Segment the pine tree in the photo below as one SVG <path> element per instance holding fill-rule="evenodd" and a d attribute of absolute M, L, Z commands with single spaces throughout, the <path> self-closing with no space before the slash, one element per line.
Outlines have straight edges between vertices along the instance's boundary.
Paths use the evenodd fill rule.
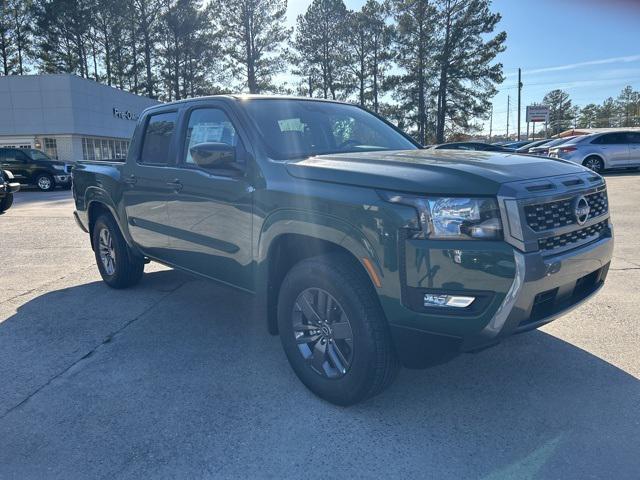
<path fill-rule="evenodd" d="M 216 59 L 220 57 L 219 40 L 219 35 L 214 28 L 209 9 L 204 9 L 201 0 L 173 0 L 167 7 L 161 18 L 161 36 L 164 40 L 159 48 L 162 60 L 162 74 L 166 87 L 168 100 L 176 100 L 211 93 L 211 80 L 218 70 Z"/>
<path fill-rule="evenodd" d="M 11 17 L 8 3 L 3 1 L 0 5 L 0 56 L 2 63 L 1 73 L 4 75 L 9 75 L 13 73 L 16 62 L 14 56 L 14 46 L 12 41 L 13 35 L 13 31 L 11 21 Z"/>
<path fill-rule="evenodd" d="M 362 7 L 362 12 L 367 21 L 369 27 L 370 51 L 369 67 L 371 78 L 371 90 L 370 94 L 373 110 L 378 114 L 379 110 L 380 97 L 384 92 L 385 76 L 390 67 L 393 56 L 391 52 L 391 44 L 393 37 L 393 27 L 387 24 L 390 13 L 390 7 L 388 1 L 381 3 L 375 0 L 368 0 L 366 4 Z"/>
<path fill-rule="evenodd" d="M 406 112 L 407 120 L 416 129 L 412 133 L 419 143 L 427 144 L 429 132 L 433 121 L 429 114 L 433 110 L 434 104 L 432 98 L 434 87 L 433 81 L 435 70 L 434 53 L 436 39 L 433 27 L 436 23 L 436 10 L 432 2 L 428 0 L 393 0 L 393 11 L 396 22 L 395 42 L 397 63 L 403 73 L 390 77 L 388 85 L 394 89 L 394 97 L 399 103 L 401 108 Z"/>
<path fill-rule="evenodd" d="M 92 21 L 90 4 L 88 0 L 39 0 L 34 3 L 34 15 L 36 27 L 36 39 L 40 69 L 46 73 L 57 73 L 62 72 L 75 73 L 82 77 L 89 77 L 88 56 L 90 52 L 89 42 L 91 21 Z"/>
<path fill-rule="evenodd" d="M 572 108 L 572 102 L 568 93 L 558 89 L 556 89 L 546 94 L 543 99 L 543 104 L 549 108 L 549 117 L 548 128 L 553 135 L 556 135 L 572 126 L 573 111 Z"/>
<path fill-rule="evenodd" d="M 599 106 L 595 104 L 591 103 L 592 104 L 585 105 L 580 111 L 578 119 L 578 128 L 594 128 L 596 124 L 599 114 Z"/>
<path fill-rule="evenodd" d="M 453 127 L 460 127 L 469 131 L 471 118 L 487 115 L 491 107 L 490 99 L 497 93 L 495 86 L 503 81 L 502 64 L 493 62 L 497 55 L 505 49 L 506 32 L 501 32 L 492 37 L 486 38 L 492 34 L 501 18 L 500 14 L 491 12 L 489 8 L 490 0 L 439 0 L 439 38 L 436 44 L 436 58 L 438 73 L 437 142 L 444 141 L 445 128 L 448 121 Z"/>
<path fill-rule="evenodd" d="M 626 86 L 622 91 L 616 100 L 617 106 L 621 116 L 620 127 L 631 127 L 637 125 L 639 119 L 634 116 L 638 114 L 637 108 L 640 103 L 640 92 L 636 91 L 630 86 Z"/>
<path fill-rule="evenodd" d="M 225 64 L 232 72 L 236 78 L 242 79 L 242 87 L 247 88 L 250 93 L 258 93 L 274 90 L 273 77 L 285 69 L 285 63 L 282 48 L 284 42 L 290 38 L 291 30 L 285 27 L 287 4 L 287 0 L 215 0 L 212 4 L 213 15 L 217 20 L 224 42 Z"/>
<path fill-rule="evenodd" d="M 27 73 L 26 61 L 32 56 L 33 28 L 33 4 L 32 0 L 6 0 L 13 36 L 13 41 L 15 48 L 17 74 L 22 75 Z"/>
<path fill-rule="evenodd" d="M 389 51 L 391 39 L 391 28 L 386 23 L 388 16 L 388 5 L 379 3 L 375 0 L 368 0 L 359 12 L 349 12 L 346 21 L 345 39 L 348 44 L 345 54 L 347 69 L 352 76 L 357 87 L 359 104 L 363 106 L 371 106 L 376 113 L 379 108 L 379 99 L 382 89 L 382 85 L 389 62 L 392 57 Z M 347 78 L 348 84 L 352 81 Z M 349 92 L 350 88 L 344 91 Z"/>
<path fill-rule="evenodd" d="M 155 58 L 156 50 L 159 40 L 157 36 L 159 31 L 159 20 L 166 8 L 163 8 L 163 0 L 133 0 L 132 7 L 132 14 L 137 24 L 137 32 L 141 37 L 145 71 L 145 78 L 144 87 L 149 98 L 154 98 L 156 97 L 153 59 Z"/>
<path fill-rule="evenodd" d="M 594 127 L 601 128 L 618 127 L 617 123 L 619 119 L 619 112 L 620 114 L 619 106 L 615 100 L 611 97 L 608 97 L 599 108 L 597 123 Z"/>
<path fill-rule="evenodd" d="M 345 59 L 343 54 L 345 45 L 344 39 L 347 10 L 342 0 L 314 0 L 305 13 L 297 18 L 297 29 L 293 45 L 296 52 L 292 59 L 300 75 L 308 79 L 309 95 L 313 96 L 313 90 L 317 87 L 321 89 L 323 98 L 338 99 L 344 93 Z"/>

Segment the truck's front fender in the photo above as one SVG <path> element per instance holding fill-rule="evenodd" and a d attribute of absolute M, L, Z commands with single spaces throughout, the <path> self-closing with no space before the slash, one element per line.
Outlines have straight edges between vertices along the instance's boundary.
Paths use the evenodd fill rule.
<path fill-rule="evenodd" d="M 375 268 L 377 274 L 382 275 L 380 262 L 375 250 L 363 232 L 353 225 L 339 218 L 333 216 L 310 211 L 305 211 L 290 209 L 276 211 L 268 216 L 263 223 L 256 244 L 254 255 L 258 265 L 264 264 L 268 257 L 270 248 L 281 235 L 293 234 L 305 236 L 335 244 L 345 249 L 361 262 L 365 258 L 369 260 Z"/>

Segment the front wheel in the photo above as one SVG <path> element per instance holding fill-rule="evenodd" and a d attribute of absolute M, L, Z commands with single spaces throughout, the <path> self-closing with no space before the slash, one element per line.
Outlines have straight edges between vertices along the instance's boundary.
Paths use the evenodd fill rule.
<path fill-rule="evenodd" d="M 52 191 L 55 187 L 54 179 L 51 175 L 47 174 L 39 174 L 36 178 L 35 183 L 38 188 L 42 191 Z"/>
<path fill-rule="evenodd" d="M 304 260 L 293 267 L 284 280 L 280 290 L 278 305 L 278 323 L 281 340 L 285 353 L 294 371 L 302 382 L 314 393 L 325 400 L 338 405 L 351 405 L 378 394 L 388 386 L 395 377 L 398 366 L 387 323 L 373 288 L 367 276 L 353 260 L 346 255 L 330 254 Z"/>
<path fill-rule="evenodd" d="M 601 158 L 595 156 L 591 156 L 584 160 L 583 165 L 588 168 L 597 173 L 601 173 L 604 169 L 604 164 Z"/>
<path fill-rule="evenodd" d="M 93 230 L 93 247 L 97 265 L 103 280 L 112 288 L 121 289 L 135 285 L 141 279 L 144 269 L 144 259 L 137 256 L 128 247 L 114 219 L 109 215 L 102 215 L 96 220 Z"/>

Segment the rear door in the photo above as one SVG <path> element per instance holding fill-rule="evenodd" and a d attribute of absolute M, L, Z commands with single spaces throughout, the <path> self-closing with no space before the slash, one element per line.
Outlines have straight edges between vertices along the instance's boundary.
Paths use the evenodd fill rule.
<path fill-rule="evenodd" d="M 627 132 L 627 139 L 629 146 L 630 165 L 636 166 L 640 166 L 640 132 Z"/>
<path fill-rule="evenodd" d="M 232 111 L 226 108 L 223 102 L 213 101 L 199 104 L 186 109 L 183 116 L 178 154 L 178 166 L 172 170 L 172 179 L 176 187 L 168 204 L 169 231 L 168 262 L 187 269 L 248 290 L 253 290 L 252 260 L 252 211 L 253 187 L 249 179 L 247 144 Z M 236 147 L 237 157 L 236 166 L 204 169 L 196 165 L 191 157 L 190 148 L 197 144 L 208 142 L 224 143 Z"/>
<path fill-rule="evenodd" d="M 18 149 L 8 148 L 0 150 L 0 165 L 2 169 L 10 171 L 14 176 L 17 181 L 24 184 L 29 183 L 30 178 L 29 165 L 30 160 L 26 154 Z"/>
<path fill-rule="evenodd" d="M 171 170 L 175 163 L 175 134 L 178 115 L 177 109 L 150 114 L 146 119 L 141 133 L 142 140 L 123 168 L 123 201 L 130 234 L 132 238 L 145 254 L 160 260 L 166 260 L 168 243 L 167 226 L 167 202 L 173 190 L 170 184 Z"/>
<path fill-rule="evenodd" d="M 623 168 L 628 166 L 630 162 L 629 146 L 625 132 L 614 132 L 612 133 L 605 134 L 593 141 L 592 144 L 598 145 L 600 151 L 605 158 L 605 168 Z"/>

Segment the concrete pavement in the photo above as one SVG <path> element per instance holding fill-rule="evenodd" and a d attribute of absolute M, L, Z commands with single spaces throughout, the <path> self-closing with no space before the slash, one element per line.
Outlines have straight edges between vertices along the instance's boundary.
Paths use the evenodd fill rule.
<path fill-rule="evenodd" d="M 262 316 L 247 294 L 152 264 L 140 285 L 125 291 L 110 290 L 100 280 L 86 235 L 73 224 L 70 192 L 20 192 L 13 207 L 0 220 L 0 478 L 368 478 L 596 478 L 637 479 L 640 469 L 640 224 L 636 206 L 640 203 L 639 174 L 608 175 L 610 201 L 616 228 L 616 253 L 606 286 L 596 299 L 542 329 L 510 339 L 493 349 L 461 357 L 448 364 L 422 371 L 403 370 L 390 390 L 369 401 L 348 409 L 332 406 L 310 394 L 294 376 L 276 338 L 267 335 Z"/>

